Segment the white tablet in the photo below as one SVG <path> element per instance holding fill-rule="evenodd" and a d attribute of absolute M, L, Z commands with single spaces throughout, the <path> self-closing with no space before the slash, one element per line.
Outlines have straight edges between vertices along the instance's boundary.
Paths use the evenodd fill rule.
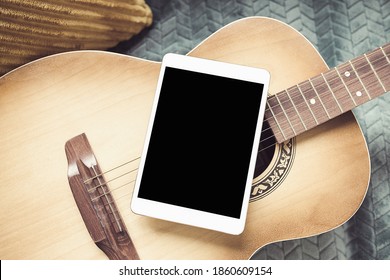
<path fill-rule="evenodd" d="M 269 82 L 269 73 L 262 69 L 174 54 L 166 54 L 163 59 L 150 119 L 131 204 L 132 211 L 138 214 L 233 234 L 240 234 L 244 228 L 263 119 Z"/>

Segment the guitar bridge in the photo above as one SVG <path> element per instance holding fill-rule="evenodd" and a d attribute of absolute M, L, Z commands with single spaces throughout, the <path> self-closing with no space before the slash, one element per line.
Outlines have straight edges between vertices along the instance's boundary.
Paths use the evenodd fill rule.
<path fill-rule="evenodd" d="M 97 161 L 85 133 L 68 140 L 65 145 L 65 150 L 68 161 L 68 180 L 75 200 L 81 215 L 88 230 L 95 244 L 107 255 L 109 259 L 139 259 L 137 252 L 124 224 L 112 195 Z"/>

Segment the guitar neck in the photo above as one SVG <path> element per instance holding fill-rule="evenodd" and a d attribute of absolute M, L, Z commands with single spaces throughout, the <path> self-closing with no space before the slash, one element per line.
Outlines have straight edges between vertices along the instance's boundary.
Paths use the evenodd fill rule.
<path fill-rule="evenodd" d="M 265 112 L 265 118 L 268 122 L 278 143 L 281 143 L 342 114 L 364 103 L 384 94 L 390 90 L 390 43 L 385 45 L 349 61 L 289 88 L 269 97 L 267 101 L 267 108 Z"/>

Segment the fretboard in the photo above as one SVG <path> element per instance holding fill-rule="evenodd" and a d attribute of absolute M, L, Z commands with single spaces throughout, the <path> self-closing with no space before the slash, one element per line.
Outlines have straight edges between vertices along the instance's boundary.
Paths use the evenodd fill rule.
<path fill-rule="evenodd" d="M 390 91 L 390 43 L 385 45 L 336 67 L 269 97 L 267 101 L 267 107 L 265 113 L 265 118 L 268 122 L 278 143 L 281 143 L 310 129 L 315 127 L 387 92 Z"/>

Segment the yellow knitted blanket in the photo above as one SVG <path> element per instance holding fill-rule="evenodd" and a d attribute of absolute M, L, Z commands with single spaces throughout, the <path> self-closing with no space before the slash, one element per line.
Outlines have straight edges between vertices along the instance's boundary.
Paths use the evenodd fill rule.
<path fill-rule="evenodd" d="M 152 12 L 148 5 L 142 0 L 0 0 L 0 75 L 32 60 L 48 55 L 71 50 L 92 49 L 103 50 L 114 46 L 123 40 L 127 40 L 152 23 Z"/>

